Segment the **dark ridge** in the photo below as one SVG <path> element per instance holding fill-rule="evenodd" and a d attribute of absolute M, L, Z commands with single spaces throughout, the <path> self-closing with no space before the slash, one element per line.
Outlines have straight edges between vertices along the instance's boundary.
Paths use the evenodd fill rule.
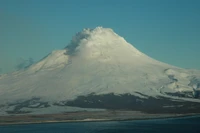
<path fill-rule="evenodd" d="M 172 96 L 178 97 L 189 98 L 194 98 L 193 92 L 189 91 L 184 91 L 186 92 L 176 92 L 172 93 L 166 92 L 165 94 Z"/>
<path fill-rule="evenodd" d="M 200 90 L 194 90 L 194 98 L 200 98 Z"/>
<path fill-rule="evenodd" d="M 193 92 L 191 91 L 177 92 L 172 93 L 168 92 L 164 93 L 167 95 L 178 97 L 189 98 L 193 98 L 200 99 L 200 90 L 195 90 L 194 88 Z"/>
<path fill-rule="evenodd" d="M 164 97 L 156 97 L 158 98 L 152 97 L 142 98 L 126 93 L 128 94 L 115 95 L 114 93 L 98 95 L 97 95 L 93 93 L 85 96 L 80 96 L 75 99 L 76 100 L 68 101 L 63 101 L 54 105 L 61 106 L 70 106 L 86 108 L 97 108 L 101 109 L 122 110 L 128 110 L 141 111 L 147 113 L 200 113 L 200 103 L 190 102 L 181 100 L 177 100 Z"/>
<path fill-rule="evenodd" d="M 15 106 L 13 110 L 7 111 L 5 111 L 9 114 L 19 114 L 30 113 L 30 111 L 22 111 L 21 109 L 25 107 L 28 108 L 46 108 L 50 106 L 48 103 L 49 102 L 44 102 L 40 101 L 40 98 L 33 98 L 28 100 L 22 101 L 16 101 L 18 102 L 8 104 L 8 106 Z"/>
<path fill-rule="evenodd" d="M 146 97 L 150 97 L 147 95 L 143 94 L 139 92 L 134 92 L 137 94 L 141 94 L 139 95 Z"/>
<path fill-rule="evenodd" d="M 168 75 L 168 78 L 174 82 L 178 82 L 178 79 L 175 78 L 174 75 Z"/>
<path fill-rule="evenodd" d="M 195 77 L 194 77 L 190 80 L 190 84 L 189 82 L 188 86 L 194 87 L 192 86 L 196 84 L 198 89 L 198 86 L 200 86 L 200 79 L 199 79 Z"/>
<path fill-rule="evenodd" d="M 30 111 L 24 111 L 16 110 L 12 110 L 10 111 L 6 111 L 7 114 L 27 114 L 32 112 Z"/>

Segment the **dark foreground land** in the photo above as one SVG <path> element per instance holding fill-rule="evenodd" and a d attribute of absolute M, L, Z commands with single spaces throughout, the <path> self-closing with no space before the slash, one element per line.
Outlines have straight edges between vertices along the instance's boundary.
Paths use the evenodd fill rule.
<path fill-rule="evenodd" d="M 39 123 L 62 122 L 73 122 L 96 121 L 116 121 L 125 120 L 148 119 L 163 118 L 185 116 L 192 115 L 196 115 L 200 114 L 200 102 L 188 101 L 181 99 L 174 99 L 166 97 L 153 97 L 147 96 L 138 92 L 138 96 L 127 94 L 115 95 L 114 93 L 98 95 L 92 93 L 88 95 L 84 96 L 80 96 L 75 99 L 71 101 L 62 101 L 53 104 L 59 107 L 65 106 L 85 108 L 99 109 L 103 109 L 106 111 L 87 111 L 69 112 L 57 114 L 48 114 L 34 115 L 33 116 L 34 112 L 27 112 L 22 109 L 27 108 L 31 109 L 35 108 L 39 109 L 51 107 L 49 106 L 53 106 L 47 102 L 43 102 L 40 98 L 34 98 L 27 100 L 10 104 L 7 106 L 14 107 L 13 110 L 6 111 L 8 116 L 0 116 L 0 125 L 13 124 L 20 124 Z"/>
<path fill-rule="evenodd" d="M 111 109 L 111 111 L 87 112 L 88 111 L 80 112 L 71 112 L 59 114 L 54 114 L 34 115 L 24 115 L 4 116 L 0 116 L 0 125 L 17 124 L 25 124 L 40 123 L 44 123 L 63 122 L 72 122 L 99 121 L 115 121 L 130 120 L 149 119 L 166 118 L 177 117 L 195 115 L 199 115 L 197 114 L 153 114 L 147 114 L 134 111 L 112 111 Z"/>

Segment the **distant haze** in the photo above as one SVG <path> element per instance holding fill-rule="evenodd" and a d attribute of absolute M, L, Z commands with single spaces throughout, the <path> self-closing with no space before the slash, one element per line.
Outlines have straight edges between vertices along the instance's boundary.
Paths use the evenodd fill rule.
<path fill-rule="evenodd" d="M 16 69 L 20 59 L 26 60 L 33 59 L 34 61 L 38 61 L 52 51 L 52 50 L 61 49 L 68 45 L 73 35 L 84 28 L 93 28 L 100 26 L 111 28 L 117 33 L 122 36 L 135 47 L 144 53 L 156 59 L 179 67 L 200 69 L 200 63 L 199 59 L 200 55 L 199 49 L 200 49 L 200 0 L 144 0 L 125 0 L 121 1 L 111 0 L 107 1 L 103 0 L 96 1 L 92 0 L 48 0 L 48 3 L 44 0 L 0 0 L 0 73 L 10 72 Z"/>

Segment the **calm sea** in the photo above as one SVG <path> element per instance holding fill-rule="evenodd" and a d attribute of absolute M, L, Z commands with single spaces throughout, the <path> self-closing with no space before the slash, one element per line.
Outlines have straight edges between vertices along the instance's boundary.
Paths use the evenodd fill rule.
<path fill-rule="evenodd" d="M 200 133 L 200 116 L 192 116 L 194 117 L 174 118 L 163 119 L 145 120 L 124 121 L 120 121 L 98 122 L 90 122 L 70 123 L 62 123 L 40 124 L 18 125 L 0 126 L 0 133 Z"/>

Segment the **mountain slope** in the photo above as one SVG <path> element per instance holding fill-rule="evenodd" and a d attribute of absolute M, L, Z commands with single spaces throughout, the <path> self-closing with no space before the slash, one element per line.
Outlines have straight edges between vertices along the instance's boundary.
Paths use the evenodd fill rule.
<path fill-rule="evenodd" d="M 72 106 L 90 108 L 114 108 L 119 109 L 128 108 L 135 109 L 131 107 L 133 101 L 144 101 L 147 103 L 155 103 L 159 100 L 164 101 L 158 105 L 164 107 L 167 101 L 168 105 L 172 104 L 174 100 L 178 100 L 182 103 L 194 102 L 197 106 L 200 100 L 194 99 L 199 97 L 198 91 L 200 87 L 200 72 L 196 70 L 187 70 L 166 64 L 153 59 L 149 57 L 135 48 L 112 30 L 107 28 L 98 27 L 94 29 L 85 29 L 75 35 L 65 49 L 54 51 L 37 63 L 24 70 L 9 74 L 0 77 L 0 106 L 2 114 L 9 113 L 20 113 L 24 109 L 33 111 L 33 107 L 40 110 L 44 108 L 52 108 L 55 106 Z M 106 98 L 112 101 L 111 97 L 117 101 L 123 100 L 116 96 L 124 97 L 125 101 L 132 101 L 129 105 L 128 103 L 126 107 L 121 106 L 124 102 L 114 107 L 107 105 L 108 101 L 104 99 Z M 136 110 L 145 110 L 146 105 L 141 109 L 142 104 L 140 104 Z M 126 98 L 130 96 L 130 100 Z M 104 101 L 103 104 L 99 101 Z"/>

